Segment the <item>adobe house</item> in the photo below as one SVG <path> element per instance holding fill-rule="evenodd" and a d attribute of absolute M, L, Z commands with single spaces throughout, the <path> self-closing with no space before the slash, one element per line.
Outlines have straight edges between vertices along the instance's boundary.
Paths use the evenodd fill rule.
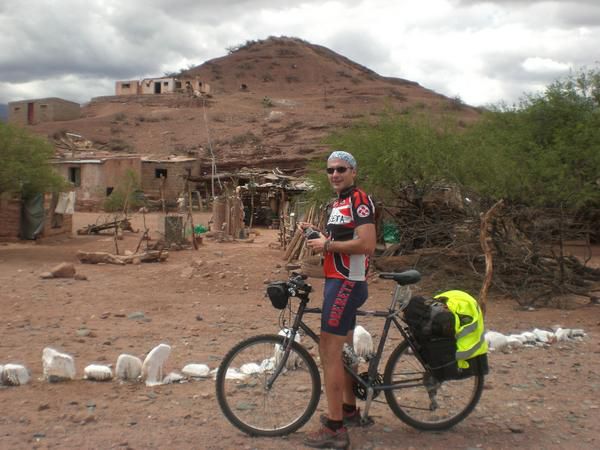
<path fill-rule="evenodd" d="M 79 119 L 81 113 L 79 104 L 74 102 L 54 97 L 48 98 L 9 102 L 8 107 L 8 119 L 9 123 L 21 125 L 33 125 L 41 122 L 60 121 Z"/>
<path fill-rule="evenodd" d="M 120 95 L 138 95 L 140 92 L 140 82 L 137 80 L 129 80 L 125 81 L 115 81 L 115 95 L 119 96 Z"/>
<path fill-rule="evenodd" d="M 135 80 L 115 81 L 115 95 L 130 95 L 165 94 L 178 92 L 181 93 L 191 93 L 206 94 L 210 93 L 210 85 L 201 81 L 197 78 L 191 77 L 178 78 L 170 77 L 164 77 L 160 78 L 154 78 L 144 79 L 140 81 Z"/>
<path fill-rule="evenodd" d="M 146 79 L 140 80 L 140 87 L 139 94 L 154 94 L 173 93 L 175 89 L 175 79 L 172 77 L 163 77 L 165 78 Z"/>
<path fill-rule="evenodd" d="M 72 214 L 55 213 L 59 198 L 59 194 L 46 193 L 40 194 L 26 203 L 19 196 L 9 197 L 5 195 L 0 197 L 0 241 L 13 241 L 21 239 L 36 239 L 62 235 L 72 235 Z"/>
<path fill-rule="evenodd" d="M 140 180 L 141 168 L 141 160 L 139 155 L 107 155 L 87 158 L 53 160 L 56 170 L 73 185 L 76 193 L 78 210 L 92 210 L 102 206 L 104 201 L 121 182 L 126 179 L 127 172 L 132 171 Z"/>
<path fill-rule="evenodd" d="M 143 157 L 141 163 L 141 185 L 145 195 L 151 198 L 160 199 L 162 190 L 162 195 L 165 201 L 169 203 L 176 202 L 180 194 L 185 191 L 186 177 L 198 175 L 200 167 L 196 158 L 181 156 L 177 156 L 164 159 L 158 159 L 150 157 Z"/>

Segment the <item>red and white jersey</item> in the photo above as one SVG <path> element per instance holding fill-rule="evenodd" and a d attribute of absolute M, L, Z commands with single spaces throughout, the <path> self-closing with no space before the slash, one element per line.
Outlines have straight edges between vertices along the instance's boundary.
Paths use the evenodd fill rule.
<path fill-rule="evenodd" d="M 328 238 L 334 241 L 346 241 L 356 238 L 355 230 L 359 225 L 374 223 L 374 205 L 372 199 L 363 191 L 353 186 L 339 194 L 338 198 L 331 205 L 331 212 L 326 227 Z M 324 273 L 326 278 L 332 278 L 347 279 L 355 281 L 364 281 L 369 267 L 369 257 L 365 254 L 350 254 L 326 252 L 324 263 Z"/>

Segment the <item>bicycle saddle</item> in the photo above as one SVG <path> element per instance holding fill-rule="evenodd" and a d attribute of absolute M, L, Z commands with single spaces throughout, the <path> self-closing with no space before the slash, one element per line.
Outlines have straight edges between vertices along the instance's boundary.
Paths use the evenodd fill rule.
<path fill-rule="evenodd" d="M 390 272 L 379 273 L 379 277 L 383 279 L 394 280 L 400 285 L 408 285 L 417 283 L 421 278 L 421 274 L 416 270 L 412 269 L 398 273 Z"/>

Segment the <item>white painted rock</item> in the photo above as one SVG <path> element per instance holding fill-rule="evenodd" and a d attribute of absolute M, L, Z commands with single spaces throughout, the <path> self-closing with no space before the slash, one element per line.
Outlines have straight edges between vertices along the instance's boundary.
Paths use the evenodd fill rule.
<path fill-rule="evenodd" d="M 240 367 L 240 371 L 242 374 L 249 375 L 255 374 L 261 372 L 261 368 L 258 364 L 254 363 L 246 363 Z"/>
<path fill-rule="evenodd" d="M 261 362 L 260 366 L 260 370 L 261 372 L 270 371 L 274 370 L 275 366 L 275 357 L 271 357 L 266 359 Z"/>
<path fill-rule="evenodd" d="M 96 381 L 106 381 L 111 380 L 113 376 L 111 368 L 107 366 L 101 365 L 97 365 L 93 364 L 85 367 L 84 372 L 84 378 L 89 380 Z"/>
<path fill-rule="evenodd" d="M 3 367 L 5 366 L 1 365 L 0 366 L 0 385 L 4 384 L 3 383 L 2 381 Z"/>
<path fill-rule="evenodd" d="M 543 343 L 549 343 L 554 341 L 555 339 L 554 333 L 548 331 L 535 328 L 532 332 L 536 337 L 536 340 Z"/>
<path fill-rule="evenodd" d="M 354 328 L 353 343 L 354 350 L 357 355 L 361 357 L 366 357 L 374 353 L 373 348 L 373 341 L 372 337 L 368 331 L 362 326 L 359 325 Z"/>
<path fill-rule="evenodd" d="M 171 347 L 166 344 L 160 344 L 153 349 L 152 349 L 146 357 L 142 365 L 142 378 L 144 379 L 147 386 L 158 385 L 162 384 L 163 374 L 163 367 L 171 352 Z"/>
<path fill-rule="evenodd" d="M 523 346 L 524 345 L 520 337 L 518 337 L 514 335 L 508 335 L 510 336 L 506 336 L 507 342 L 507 346 L 510 348 L 519 348 Z"/>
<path fill-rule="evenodd" d="M 571 330 L 569 329 L 558 328 L 555 332 L 555 336 L 557 341 L 566 341 L 570 340 L 570 336 L 569 335 Z"/>
<path fill-rule="evenodd" d="M 117 360 L 115 373 L 117 378 L 124 380 L 136 380 L 140 377 L 142 370 L 142 363 L 141 359 L 129 354 L 121 354 Z"/>
<path fill-rule="evenodd" d="M 508 340 L 506 336 L 500 333 L 493 331 L 487 331 L 485 334 L 485 339 L 487 342 L 490 350 L 495 350 L 500 351 L 508 346 Z"/>
<path fill-rule="evenodd" d="M 23 385 L 28 383 L 30 379 L 29 371 L 22 365 L 16 364 L 7 364 L 2 366 L 2 370 L 0 370 L 1 375 L 0 384 L 11 386 L 18 386 Z"/>
<path fill-rule="evenodd" d="M 209 376 L 210 369 L 207 365 L 203 364 L 188 364 L 182 369 L 182 373 L 189 377 L 205 377 Z"/>
<path fill-rule="evenodd" d="M 168 384 L 177 383 L 181 382 L 185 380 L 184 376 L 180 374 L 175 372 L 171 372 L 162 380 L 162 384 Z"/>
<path fill-rule="evenodd" d="M 68 380 L 73 380 L 75 377 L 75 363 L 73 357 L 67 354 L 58 352 L 58 351 L 47 346 L 43 351 L 42 359 L 43 365 L 43 373 L 44 377 L 47 381 L 54 382 Z"/>
<path fill-rule="evenodd" d="M 519 334 L 512 334 L 506 337 L 511 341 L 517 340 L 522 344 L 526 343 L 527 340 L 523 335 Z"/>
<path fill-rule="evenodd" d="M 524 343 L 527 344 L 533 344 L 536 342 L 536 338 L 537 339 L 535 334 L 531 332 L 524 332 L 520 335 L 525 339 Z"/>
<path fill-rule="evenodd" d="M 229 370 L 228 368 L 226 373 L 225 378 L 231 380 L 245 380 L 248 376 L 242 373 L 236 368 L 230 368 Z M 214 369 L 209 373 L 213 376 L 213 379 L 216 379 L 218 372 L 218 368 Z"/>

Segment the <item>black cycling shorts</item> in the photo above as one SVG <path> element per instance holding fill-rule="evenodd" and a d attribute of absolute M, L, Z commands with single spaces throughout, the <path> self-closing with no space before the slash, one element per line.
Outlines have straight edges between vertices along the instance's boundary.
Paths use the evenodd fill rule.
<path fill-rule="evenodd" d="M 346 336 L 349 331 L 353 330 L 356 324 L 356 311 L 366 302 L 368 295 L 367 281 L 354 281 L 343 279 L 327 278 L 325 282 L 321 322 L 321 330 L 335 335 Z"/>

